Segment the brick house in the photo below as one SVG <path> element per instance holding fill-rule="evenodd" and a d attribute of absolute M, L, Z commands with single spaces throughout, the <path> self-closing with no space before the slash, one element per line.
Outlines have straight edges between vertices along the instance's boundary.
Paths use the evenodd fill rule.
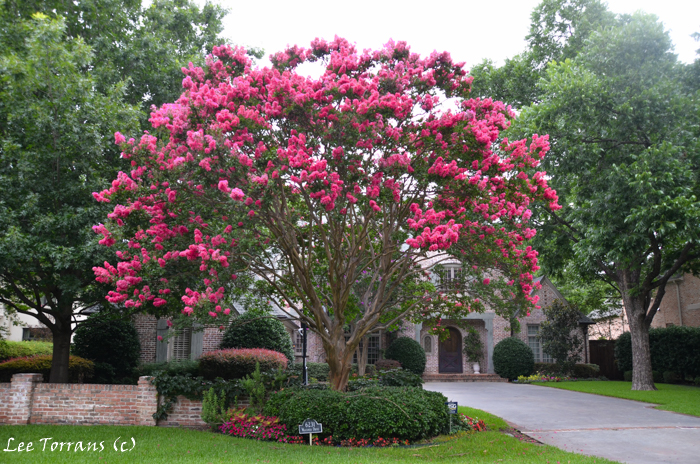
<path fill-rule="evenodd" d="M 468 362 L 462 351 L 462 341 L 467 332 L 449 320 L 443 320 L 441 324 L 449 329 L 451 337 L 441 343 L 436 336 L 431 334 L 430 328 L 421 324 L 405 323 L 397 334 L 375 333 L 369 335 L 368 364 L 372 364 L 378 360 L 391 339 L 397 336 L 408 336 L 417 340 L 425 348 L 427 361 L 425 374 L 436 374 L 473 373 L 472 364 Z M 137 315 L 135 321 L 142 347 L 141 362 L 167 361 L 178 359 L 195 359 L 205 352 L 218 349 L 224 333 L 216 327 L 207 327 L 202 331 L 186 331 L 166 342 L 157 341 L 158 335 L 165 335 L 168 329 L 166 321 L 145 315 Z M 492 355 L 494 346 L 500 341 L 510 336 L 510 323 L 490 310 L 483 313 L 471 313 L 467 318 L 467 323 L 475 327 L 480 334 L 485 351 L 485 358 L 481 363 L 483 373 L 494 373 Z M 528 316 L 518 317 L 522 329 L 516 336 L 532 347 L 536 362 L 552 362 L 551 357 L 544 353 L 537 335 L 541 322 L 545 319 L 542 309 L 536 309 Z M 547 277 L 543 276 L 534 281 L 542 286 L 533 293 L 539 297 L 539 304 L 545 308 L 558 299 L 565 299 Z M 278 309 L 275 313 L 284 324 L 293 342 L 297 361 L 301 361 L 301 335 L 298 330 L 298 323 Z M 319 336 L 309 331 L 307 342 L 307 362 L 325 362 L 325 355 Z M 580 328 L 585 339 L 583 356 L 584 362 L 588 362 L 588 346 L 587 325 L 594 323 L 585 317 Z"/>
<path fill-rule="evenodd" d="M 690 274 L 684 274 L 675 276 L 669 280 L 666 291 L 658 311 L 653 320 L 651 326 L 655 328 L 675 326 L 681 326 L 700 327 L 700 278 Z"/>

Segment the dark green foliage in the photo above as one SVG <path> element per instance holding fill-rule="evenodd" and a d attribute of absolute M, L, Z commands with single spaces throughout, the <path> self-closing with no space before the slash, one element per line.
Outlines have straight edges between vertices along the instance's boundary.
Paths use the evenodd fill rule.
<path fill-rule="evenodd" d="M 285 370 L 287 366 L 287 359 L 283 354 L 271 350 L 254 348 L 256 349 L 230 349 L 211 352 L 205 354 L 199 358 L 199 373 L 206 379 L 211 380 L 219 377 L 225 379 L 240 379 L 252 373 L 256 370 L 256 365 L 260 364 L 260 370 L 264 372 L 271 371 L 275 371 L 279 369 Z"/>
<path fill-rule="evenodd" d="M 413 339 L 408 337 L 399 337 L 388 347 L 384 354 L 385 358 L 395 360 L 401 362 L 401 367 L 418 375 L 422 375 L 425 369 L 426 361 L 426 356 L 423 348 L 420 343 Z"/>
<path fill-rule="evenodd" d="M 98 313 L 91 316 L 79 325 L 75 332 L 73 349 L 73 353 L 77 355 L 95 362 L 95 376 L 93 380 L 96 383 L 133 383 L 141 351 L 138 334 L 132 320 L 117 319 L 107 314 Z"/>
<path fill-rule="evenodd" d="M 633 372 L 630 370 L 628 371 L 624 371 L 623 376 L 624 380 L 627 382 L 631 382 L 632 380 L 632 376 Z"/>
<path fill-rule="evenodd" d="M 227 404 L 234 404 L 236 401 L 244 392 L 238 380 L 224 380 L 220 378 L 213 380 L 206 380 L 202 377 L 195 377 L 179 375 L 173 376 L 161 371 L 157 373 L 152 382 L 163 401 L 156 412 L 153 415 L 154 419 L 158 420 L 167 418 L 167 413 L 176 402 L 178 394 L 190 399 L 202 399 L 205 392 L 212 388 L 218 394 L 225 393 Z"/>
<path fill-rule="evenodd" d="M 663 373 L 657 370 L 653 370 L 652 373 L 653 379 L 655 383 L 663 383 L 664 379 L 663 378 Z"/>
<path fill-rule="evenodd" d="M 510 337 L 501 341 L 494 347 L 493 360 L 495 372 L 502 377 L 510 380 L 517 379 L 520 375 L 527 376 L 532 374 L 534 370 L 534 356 L 531 348 L 522 341 L 514 337 Z"/>
<path fill-rule="evenodd" d="M 575 378 L 598 378 L 600 371 L 600 367 L 596 364 L 575 364 L 571 372 Z"/>
<path fill-rule="evenodd" d="M 329 374 L 329 367 L 327 363 L 313 363 L 307 362 L 307 366 L 308 378 L 310 379 L 314 378 L 320 382 L 327 382 Z M 302 363 L 298 363 L 288 369 L 289 374 L 295 376 L 302 377 Z"/>
<path fill-rule="evenodd" d="M 199 371 L 199 360 L 179 360 L 177 361 L 154 363 L 148 363 L 140 365 L 137 370 L 139 376 L 153 376 L 160 372 L 172 376 L 189 376 L 194 377 L 198 375 Z"/>
<path fill-rule="evenodd" d="M 649 330 L 649 340 L 651 355 L 652 369 L 660 372 L 673 371 L 682 379 L 688 376 L 694 377 L 700 375 L 700 327 L 675 326 L 664 328 L 653 328 Z M 615 343 L 615 355 L 620 371 L 632 370 L 632 359 L 631 336 L 629 332 L 624 332 Z"/>
<path fill-rule="evenodd" d="M 680 379 L 677 373 L 672 371 L 664 371 L 663 373 L 663 377 L 664 383 L 670 384 L 674 384 L 679 382 Z"/>
<path fill-rule="evenodd" d="M 564 373 L 569 373 L 581 357 L 580 351 L 583 345 L 583 338 L 579 326 L 579 321 L 582 315 L 577 308 L 561 300 L 556 300 L 549 306 L 542 309 L 546 318 L 542 323 L 538 335 L 542 343 L 543 351 L 553 357 Z"/>
<path fill-rule="evenodd" d="M 483 355 L 483 349 L 484 349 L 479 332 L 471 324 L 467 329 L 468 333 L 464 339 L 464 346 L 463 351 L 466 356 L 468 361 L 475 362 L 481 362 Z"/>
<path fill-rule="evenodd" d="M 390 370 L 382 371 L 378 374 L 379 382 L 382 386 L 402 387 L 415 387 L 422 388 L 423 381 L 422 377 L 410 371 L 403 369 L 394 369 Z"/>
<path fill-rule="evenodd" d="M 4 341 L 0 341 L 0 362 L 13 358 L 31 356 L 43 354 L 48 355 L 52 354 L 53 347 L 52 343 L 44 342 L 24 341 L 20 342 L 3 340 Z"/>
<path fill-rule="evenodd" d="M 0 382 L 10 382 L 13 375 L 21 373 L 39 373 L 43 375 L 45 381 L 50 378 L 50 373 L 52 365 L 52 355 L 36 355 L 31 357 L 17 358 L 0 363 Z M 69 361 L 69 383 L 81 383 L 92 378 L 94 371 L 94 362 L 77 356 L 70 356 Z"/>
<path fill-rule="evenodd" d="M 283 323 L 275 317 L 270 315 L 257 312 L 249 311 L 235 319 L 226 331 L 220 345 L 222 349 L 229 348 L 262 348 L 279 352 L 284 354 L 292 365 L 294 361 L 294 351 L 290 336 L 286 330 Z"/>
<path fill-rule="evenodd" d="M 264 414 L 268 416 L 276 416 L 286 425 L 288 430 L 295 430 L 305 419 L 312 417 L 324 425 L 323 437 L 331 435 L 338 440 L 353 438 L 395 437 L 400 439 L 413 441 L 438 435 L 445 432 L 448 426 L 448 413 L 445 404 L 446 398 L 440 393 L 407 387 L 375 387 L 361 391 L 344 393 L 331 390 L 310 390 L 288 389 L 272 394 L 265 407 Z"/>

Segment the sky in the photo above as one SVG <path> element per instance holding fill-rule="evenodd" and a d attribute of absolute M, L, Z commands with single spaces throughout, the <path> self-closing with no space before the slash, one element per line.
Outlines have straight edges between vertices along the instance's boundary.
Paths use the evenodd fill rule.
<path fill-rule="evenodd" d="M 526 49 L 525 37 L 528 33 L 531 13 L 540 0 L 473 1 L 469 0 L 428 0 L 423 2 L 402 0 L 354 0 L 335 3 L 328 0 L 268 0 L 261 2 L 234 2 L 223 0 L 212 0 L 231 10 L 224 20 L 225 29 L 223 35 L 235 44 L 264 48 L 266 57 L 260 65 L 270 65 L 267 56 L 271 53 L 283 50 L 288 45 L 307 47 L 314 38 L 332 39 L 336 34 L 356 44 L 359 50 L 380 48 L 390 39 L 406 41 L 413 51 L 425 56 L 433 51 L 448 51 L 456 62 L 466 62 L 466 69 L 488 57 L 498 64 Z M 680 60 L 689 63 L 695 60 L 695 51 L 700 45 L 689 36 L 694 32 L 700 32 L 700 2 L 696 0 L 608 0 L 608 8 L 615 13 L 630 13 L 640 10 L 657 15 L 668 29 Z"/>

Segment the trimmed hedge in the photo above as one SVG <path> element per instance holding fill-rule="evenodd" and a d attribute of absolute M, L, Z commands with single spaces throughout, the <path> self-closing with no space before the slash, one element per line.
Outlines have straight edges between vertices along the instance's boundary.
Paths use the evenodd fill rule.
<path fill-rule="evenodd" d="M 147 363 L 140 365 L 137 369 L 138 376 L 153 376 L 159 372 L 172 376 L 183 376 L 196 377 L 199 373 L 199 360 L 176 360 L 176 361 L 153 363 Z"/>
<path fill-rule="evenodd" d="M 231 379 L 239 379 L 254 372 L 256 368 L 256 363 L 259 363 L 261 372 L 280 369 L 286 369 L 288 360 L 284 354 L 275 351 L 264 349 L 226 349 L 206 353 L 199 358 L 199 374 L 209 381 L 219 377 L 226 380 Z"/>
<path fill-rule="evenodd" d="M 534 356 L 530 347 L 518 338 L 510 337 L 501 341 L 494 347 L 493 356 L 494 369 L 497 374 L 502 377 L 511 380 L 516 379 L 520 376 L 528 376 L 532 374 L 534 370 Z"/>
<path fill-rule="evenodd" d="M 599 376 L 600 372 L 600 367 L 595 364 L 585 364 L 581 363 L 575 365 L 571 373 L 572 376 L 578 378 L 595 378 Z M 534 372 L 550 375 L 562 375 L 561 367 L 555 363 L 534 363 Z"/>
<path fill-rule="evenodd" d="M 400 362 L 393 359 L 380 359 L 375 362 L 374 366 L 378 371 L 387 370 L 398 369 L 402 367 Z"/>
<path fill-rule="evenodd" d="M 649 330 L 649 339 L 651 355 L 652 370 L 662 372 L 671 371 L 676 373 L 681 380 L 688 376 L 693 377 L 700 375 L 700 327 L 675 326 L 666 328 L 653 328 Z M 615 355 L 620 371 L 632 371 L 632 359 L 631 336 L 629 332 L 625 332 L 617 340 L 615 344 Z"/>
<path fill-rule="evenodd" d="M 243 314 L 234 320 L 226 331 L 219 347 L 223 349 L 234 348 L 261 348 L 282 353 L 286 356 L 290 364 L 294 364 L 294 351 L 290 335 L 286 330 L 283 323 L 274 317 L 256 312 L 249 312 Z"/>
<path fill-rule="evenodd" d="M 308 375 L 309 379 L 315 378 L 320 382 L 327 382 L 329 375 L 329 365 L 326 363 L 319 363 L 307 362 L 307 367 Z M 288 374 L 301 378 L 302 374 L 302 363 L 296 363 L 288 369 Z"/>
<path fill-rule="evenodd" d="M 10 382 L 13 375 L 20 373 L 39 373 L 43 375 L 45 381 L 49 380 L 52 361 L 52 355 L 38 355 L 36 356 L 10 359 L 0 363 L 0 382 Z M 72 383 L 78 383 L 91 378 L 94 373 L 94 362 L 77 356 L 70 356 L 69 361 L 69 381 Z"/>
<path fill-rule="evenodd" d="M 0 340 L 0 362 L 15 358 L 26 357 L 38 355 L 52 355 L 53 351 L 53 344 L 50 342 L 28 341 L 12 341 Z"/>
<path fill-rule="evenodd" d="M 385 352 L 384 357 L 388 359 L 392 359 L 400 362 L 402 368 L 412 372 L 418 375 L 422 375 L 425 369 L 426 361 L 426 357 L 425 352 L 420 343 L 413 339 L 408 337 L 400 337 L 390 344 Z"/>
<path fill-rule="evenodd" d="M 316 390 L 286 389 L 272 394 L 265 407 L 263 415 L 278 417 L 280 421 L 287 426 L 287 430 L 296 430 L 298 425 L 308 418 L 313 418 L 324 425 L 323 437 L 332 435 L 334 439 L 340 440 L 352 438 L 365 439 L 380 437 L 414 441 L 439 435 L 447 431 L 449 417 L 445 403 L 446 399 L 441 393 L 409 387 L 371 387 L 361 391 L 345 393 L 331 390 Z"/>
<path fill-rule="evenodd" d="M 116 319 L 110 315 L 97 313 L 80 323 L 75 332 L 72 352 L 76 355 L 95 362 L 95 371 L 94 382 L 107 384 L 118 383 L 136 383 L 136 368 L 138 364 L 141 352 L 139 337 L 132 320 Z"/>

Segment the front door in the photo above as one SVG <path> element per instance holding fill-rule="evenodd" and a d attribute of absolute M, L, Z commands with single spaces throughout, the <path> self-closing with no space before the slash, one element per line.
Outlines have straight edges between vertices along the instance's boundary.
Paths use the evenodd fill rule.
<path fill-rule="evenodd" d="M 462 358 L 462 338 L 460 333 L 457 329 L 449 327 L 449 338 L 439 343 L 439 373 L 463 373 Z"/>

